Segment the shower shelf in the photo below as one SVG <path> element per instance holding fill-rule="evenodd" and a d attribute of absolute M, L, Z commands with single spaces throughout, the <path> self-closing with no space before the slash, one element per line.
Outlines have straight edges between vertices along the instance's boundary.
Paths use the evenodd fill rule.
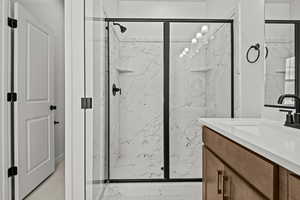
<path fill-rule="evenodd" d="M 196 68 L 196 67 L 189 70 L 192 72 L 207 72 L 213 69 L 212 67 L 202 67 Z"/>
<path fill-rule="evenodd" d="M 128 69 L 123 69 L 117 68 L 116 70 L 120 73 L 130 73 L 134 72 L 134 70 Z"/>

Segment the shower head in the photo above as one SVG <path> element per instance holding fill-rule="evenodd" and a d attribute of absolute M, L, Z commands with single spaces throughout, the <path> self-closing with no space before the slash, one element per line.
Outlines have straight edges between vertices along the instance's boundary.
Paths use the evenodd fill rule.
<path fill-rule="evenodd" d="M 125 33 L 127 30 L 128 29 L 124 26 L 118 23 L 114 22 L 113 25 L 119 26 L 120 28 L 121 33 Z"/>

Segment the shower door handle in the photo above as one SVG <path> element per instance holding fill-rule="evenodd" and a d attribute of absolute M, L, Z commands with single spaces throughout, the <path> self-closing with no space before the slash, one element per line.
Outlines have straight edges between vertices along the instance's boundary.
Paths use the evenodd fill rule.
<path fill-rule="evenodd" d="M 115 83 L 114 85 L 113 83 L 112 90 L 113 96 L 116 96 L 116 93 L 120 92 L 119 93 L 121 96 L 122 92 L 121 88 L 117 88 Z"/>

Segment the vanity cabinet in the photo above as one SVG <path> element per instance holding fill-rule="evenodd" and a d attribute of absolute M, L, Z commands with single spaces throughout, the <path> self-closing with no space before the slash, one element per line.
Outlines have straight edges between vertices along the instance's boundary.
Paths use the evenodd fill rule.
<path fill-rule="evenodd" d="M 300 200 L 300 176 L 295 174 L 263 157 L 252 151 L 214 131 L 206 127 L 203 127 L 203 182 L 203 200 Z"/>
<path fill-rule="evenodd" d="M 223 198 L 223 173 L 225 169 L 225 165 L 215 156 L 209 150 L 204 147 L 203 150 L 204 163 L 203 165 L 206 183 L 205 181 L 205 193 L 204 191 L 205 196 L 206 197 L 202 199 L 217 200 L 222 200 Z"/>
<path fill-rule="evenodd" d="M 226 167 L 225 169 L 224 182 L 224 200 L 265 200 L 267 199 L 263 196 L 252 187 L 237 174 L 230 169 L 231 168 Z"/>
<path fill-rule="evenodd" d="M 278 200 L 279 181 L 278 176 L 279 167 L 275 164 L 246 149 L 212 130 L 205 127 L 203 129 L 203 138 L 204 144 L 203 151 L 204 165 L 203 169 L 204 179 L 203 189 L 204 193 L 204 200 L 212 200 L 216 199 L 229 200 L 261 200 L 265 199 L 274 200 Z M 220 187 L 221 189 L 221 195 L 220 192 Z"/>
<path fill-rule="evenodd" d="M 205 147 L 203 148 L 204 156 L 204 174 L 205 174 L 203 187 L 203 199 L 206 200 L 262 200 L 267 199 L 254 189 L 245 181 L 237 174 L 214 155 L 211 151 Z"/>
<path fill-rule="evenodd" d="M 280 196 L 279 200 L 300 200 L 300 177 L 294 174 L 283 168 L 280 168 L 279 175 L 280 182 L 279 180 L 280 186 Z"/>

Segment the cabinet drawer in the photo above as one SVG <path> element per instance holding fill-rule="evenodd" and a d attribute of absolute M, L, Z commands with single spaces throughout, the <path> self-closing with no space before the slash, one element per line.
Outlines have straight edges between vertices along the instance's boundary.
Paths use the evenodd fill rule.
<path fill-rule="evenodd" d="M 298 177 L 294 175 L 289 174 L 288 177 L 288 186 L 289 190 L 288 195 L 288 200 L 300 200 L 300 177 Z"/>
<path fill-rule="evenodd" d="M 250 184 L 254 187 L 269 199 L 274 200 L 278 199 L 278 192 L 279 188 L 278 179 L 278 166 L 266 160 L 254 153 L 248 150 L 226 138 L 206 127 L 203 127 L 203 139 L 205 146 L 215 153 L 220 159 L 234 170 Z"/>

